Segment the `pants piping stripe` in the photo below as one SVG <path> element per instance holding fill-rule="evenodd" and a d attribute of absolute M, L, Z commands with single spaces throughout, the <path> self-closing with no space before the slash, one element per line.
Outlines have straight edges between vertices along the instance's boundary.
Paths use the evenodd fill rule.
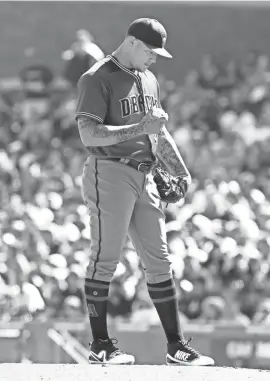
<path fill-rule="evenodd" d="M 96 207 L 98 211 L 98 223 L 99 239 L 97 255 L 94 265 L 94 269 L 92 277 L 93 280 L 95 275 L 97 263 L 98 263 L 101 250 L 101 212 L 99 206 L 99 199 L 98 180 L 98 170 L 97 159 L 95 159 L 95 180 L 96 198 Z"/>

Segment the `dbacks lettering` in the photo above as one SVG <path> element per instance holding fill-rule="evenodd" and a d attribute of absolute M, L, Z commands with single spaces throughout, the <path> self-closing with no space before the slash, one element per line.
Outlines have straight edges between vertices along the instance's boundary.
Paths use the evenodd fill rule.
<path fill-rule="evenodd" d="M 135 95 L 125 98 L 124 98 L 119 101 L 121 106 L 121 112 L 122 118 L 125 118 L 131 115 L 135 114 L 139 114 L 144 112 L 144 104 L 146 108 L 146 112 L 147 112 L 152 108 L 155 106 L 158 106 L 158 100 L 151 95 L 144 95 L 144 101 L 142 95 Z"/>

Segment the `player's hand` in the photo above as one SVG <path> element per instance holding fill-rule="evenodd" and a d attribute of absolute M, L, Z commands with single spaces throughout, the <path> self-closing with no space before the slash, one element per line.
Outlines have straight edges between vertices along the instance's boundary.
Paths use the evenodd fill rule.
<path fill-rule="evenodd" d="M 161 108 L 155 107 L 151 109 L 150 108 L 149 112 L 152 113 L 152 117 L 156 118 L 162 121 L 163 123 L 168 121 L 168 114 Z"/>
<path fill-rule="evenodd" d="M 158 108 L 156 107 L 154 108 L 149 110 L 148 112 L 143 118 L 139 124 L 143 124 L 144 128 L 144 132 L 148 134 L 157 134 L 159 133 L 161 128 L 168 120 L 168 115 L 162 108 Z"/>

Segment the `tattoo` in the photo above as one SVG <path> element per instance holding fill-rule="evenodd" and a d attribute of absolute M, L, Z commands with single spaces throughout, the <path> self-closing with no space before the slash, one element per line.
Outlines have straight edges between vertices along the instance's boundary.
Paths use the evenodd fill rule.
<path fill-rule="evenodd" d="M 158 147 L 157 154 L 161 162 L 163 162 L 163 166 L 168 167 L 172 175 L 182 177 L 190 176 L 189 172 L 179 151 L 172 137 L 165 127 L 163 127 L 158 137 Z"/>
<path fill-rule="evenodd" d="M 82 131 L 87 128 L 91 136 L 93 134 L 92 130 L 93 131 L 99 123 L 95 120 L 89 117 L 80 115 L 79 117 L 78 115 L 78 125 L 79 131 Z"/>
<path fill-rule="evenodd" d="M 81 137 L 84 136 L 84 140 L 86 140 L 85 135 L 92 138 L 92 142 L 95 139 L 103 139 L 103 143 L 100 145 L 110 145 L 125 141 L 139 135 L 144 134 L 149 124 L 153 123 L 154 118 L 150 117 L 144 118 L 137 124 L 132 125 L 114 126 L 110 126 L 102 124 L 95 120 L 87 116 L 78 115 L 78 126 Z M 91 145 L 91 143 L 88 144 Z"/>
<path fill-rule="evenodd" d="M 160 155 L 158 155 L 158 160 L 157 167 L 159 167 L 164 170 L 164 171 L 169 172 L 169 169 L 165 162 L 163 161 Z"/>

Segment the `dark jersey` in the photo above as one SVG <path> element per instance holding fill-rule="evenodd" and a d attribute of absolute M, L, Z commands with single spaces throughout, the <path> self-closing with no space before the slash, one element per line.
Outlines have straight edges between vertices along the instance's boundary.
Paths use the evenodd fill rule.
<path fill-rule="evenodd" d="M 159 105 L 159 88 L 155 75 L 148 70 L 143 73 L 128 69 L 123 66 L 112 56 L 108 56 L 94 65 L 92 68 L 82 75 L 78 83 L 78 96 L 77 115 L 86 115 L 101 123 L 116 126 L 123 126 L 138 123 L 149 109 Z M 133 158 L 139 161 L 154 160 L 151 140 L 147 134 L 143 134 L 125 141 L 110 146 L 102 147 L 89 147 L 90 154 L 101 157 Z"/>

